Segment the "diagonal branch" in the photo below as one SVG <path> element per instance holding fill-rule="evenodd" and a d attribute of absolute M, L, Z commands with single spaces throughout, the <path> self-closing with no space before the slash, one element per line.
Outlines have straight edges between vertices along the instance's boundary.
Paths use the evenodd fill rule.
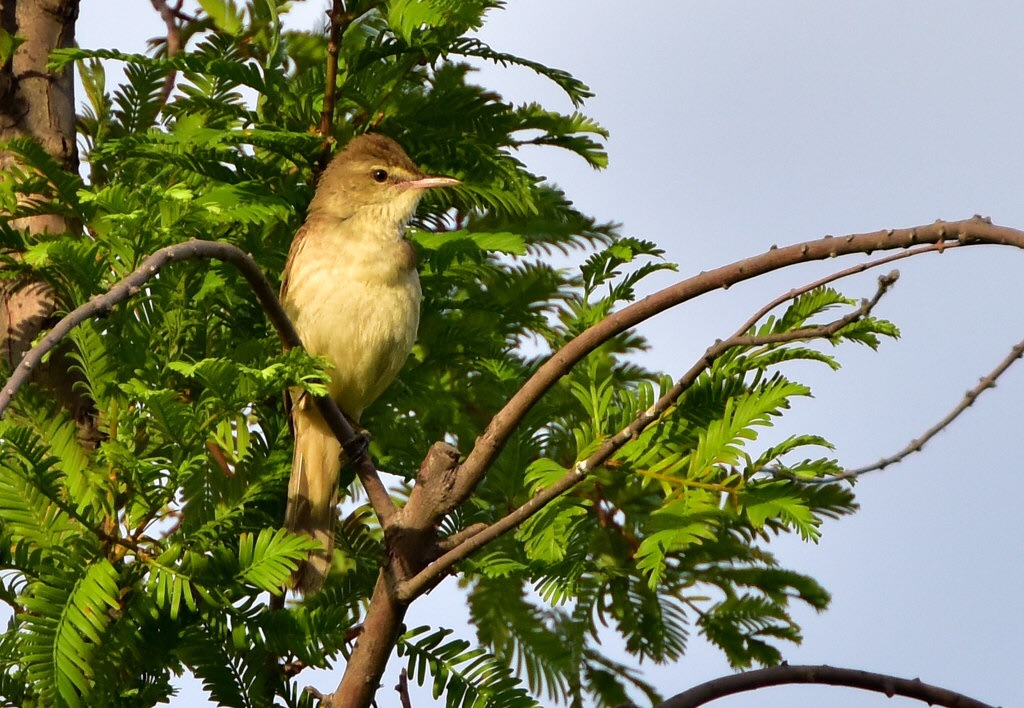
<path fill-rule="evenodd" d="M 459 480 L 453 490 L 453 498 L 463 501 L 472 493 L 513 432 L 536 402 L 579 361 L 609 339 L 669 309 L 715 289 L 725 288 L 763 274 L 801 263 L 860 253 L 900 249 L 913 249 L 924 244 L 932 244 L 938 249 L 955 245 L 1009 245 L 1024 249 L 1024 231 L 993 225 L 989 219 L 976 216 L 970 219 L 953 222 L 938 221 L 926 226 L 818 239 L 781 248 L 773 247 L 766 252 L 683 280 L 614 313 L 577 336 L 548 359 L 493 418 L 459 469 Z"/>
<path fill-rule="evenodd" d="M 0 418 L 4 415 L 18 389 L 28 381 L 31 373 L 43 359 L 74 327 L 91 318 L 102 315 L 134 295 L 165 266 L 171 262 L 192 259 L 215 259 L 230 263 L 245 277 L 286 349 L 302 345 L 299 337 L 281 305 L 272 287 L 254 260 L 240 249 L 229 243 L 194 240 L 160 249 L 142 261 L 138 268 L 113 286 L 104 294 L 96 296 L 66 315 L 31 349 L 25 354 L 0 392 Z M 351 459 L 356 460 L 357 473 L 382 524 L 387 525 L 396 511 L 394 504 L 367 455 L 363 439 L 356 434 L 333 400 L 328 397 L 317 397 L 316 402 L 325 419 Z"/>
<path fill-rule="evenodd" d="M 399 598 L 409 602 L 441 581 L 449 568 L 491 541 L 516 527 L 542 509 L 553 500 L 585 479 L 590 471 L 602 465 L 616 452 L 654 423 L 694 384 L 700 374 L 706 370 L 720 357 L 735 346 L 751 347 L 833 337 L 845 327 L 867 316 L 898 279 L 898 271 L 881 277 L 875 295 L 869 300 L 864 300 L 857 309 L 834 321 L 820 326 L 804 327 L 792 331 L 762 335 L 745 335 L 749 328 L 745 327 L 732 337 L 715 342 L 695 364 L 651 407 L 639 413 L 629 425 L 604 441 L 600 447 L 585 460 L 578 462 L 557 482 L 539 491 L 525 503 L 496 522 L 472 535 L 441 556 L 419 573 L 399 585 Z"/>
<path fill-rule="evenodd" d="M 888 675 L 840 667 L 799 665 L 792 666 L 784 665 L 724 676 L 699 685 L 678 694 L 659 704 L 655 708 L 696 708 L 721 698 L 739 693 L 775 686 L 790 684 L 812 684 L 840 686 L 882 693 L 889 697 L 897 695 L 948 708 L 995 708 L 990 705 L 956 692 L 925 683 L 917 679 L 906 679 Z"/>

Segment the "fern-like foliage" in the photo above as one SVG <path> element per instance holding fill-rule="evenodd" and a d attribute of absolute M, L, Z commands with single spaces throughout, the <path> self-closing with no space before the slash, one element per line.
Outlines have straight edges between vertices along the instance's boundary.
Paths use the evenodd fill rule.
<path fill-rule="evenodd" d="M 507 665 L 479 648 L 472 648 L 466 640 L 448 639 L 453 631 L 442 628 L 427 634 L 429 627 L 421 627 L 408 631 L 399 641 L 399 651 L 408 657 L 408 670 L 410 678 L 422 685 L 428 678 L 432 680 L 434 698 L 444 697 L 446 706 L 450 708 L 466 708 L 480 706 L 491 708 L 534 708 L 539 705 L 528 693 L 518 686 L 519 682 L 511 673 Z"/>
<path fill-rule="evenodd" d="M 312 544 L 280 529 L 292 450 L 281 392 L 291 387 L 323 391 L 324 366 L 298 350 L 284 354 L 248 287 L 228 265 L 188 262 L 167 267 L 128 303 L 74 329 L 62 351 L 99 439 L 82 446 L 76 419 L 37 388 L 26 388 L 0 424 L 0 596 L 14 614 L 0 641 L 0 702 L 15 705 L 155 705 L 171 698 L 171 678 L 187 670 L 199 678 L 212 700 L 227 706 L 311 705 L 300 668 L 343 663 L 386 554 L 383 533 L 352 491 L 337 535 L 334 570 L 320 595 L 271 610 L 267 593 L 279 593 Z M 768 442 L 760 439 L 808 388 L 786 376 L 789 361 L 814 361 L 837 368 L 834 351 L 793 341 L 735 348 L 716 360 L 656 423 L 634 438 L 588 480 L 460 566 L 477 642 L 456 639 L 438 626 L 410 630 L 398 643 L 411 675 L 448 706 L 617 705 L 637 696 L 658 699 L 637 666 L 610 657 L 601 634 L 614 631 L 635 661 L 679 662 L 694 630 L 720 646 L 734 666 L 777 663 L 784 643 L 801 640 L 790 610 L 795 601 L 822 610 L 829 595 L 815 580 L 778 564 L 766 547 L 776 533 L 817 541 L 823 522 L 856 509 L 849 486 L 799 483 L 840 470 L 814 431 Z M 581 112 L 591 92 L 578 78 L 471 37 L 502 1 L 393 0 L 351 3 L 338 53 L 335 136 L 339 142 L 371 129 L 394 136 L 427 170 L 460 176 L 463 185 L 428 197 L 412 226 L 425 298 L 418 342 L 401 377 L 364 416 L 377 466 L 411 480 L 431 442 L 444 438 L 467 450 L 493 415 L 551 351 L 637 297 L 649 275 L 672 268 L 656 245 L 578 212 L 567 195 L 528 170 L 516 152 L 527 144 L 567 150 L 595 168 L 605 166 L 604 128 Z M 157 248 L 195 238 L 224 240 L 252 253 L 272 280 L 281 272 L 290 242 L 310 199 L 325 141 L 313 131 L 323 110 L 327 36 L 281 29 L 286 0 L 215 0 L 183 23 L 184 50 L 170 57 L 159 40 L 149 55 L 75 47 L 54 54 L 53 68 L 77 67 L 85 91 L 79 124 L 84 176 L 70 174 L 35 143 L 18 139 L 3 146 L 18 162 L 0 178 L 0 275 L 38 280 L 51 288 L 59 311 L 68 311 L 110 288 Z M 532 409 L 470 501 L 442 522 L 446 534 L 502 516 L 560 477 L 669 390 L 672 380 L 631 360 L 647 343 L 628 331 L 601 346 Z M 537 104 L 514 105 L 475 81 L 465 57 L 526 68 L 558 85 L 574 106 L 568 115 Z M 854 303 L 830 288 L 805 294 L 751 328 L 751 335 L 797 332 Z M 847 325 L 831 341 L 877 345 L 896 328 L 870 316 Z M 66 217 L 71 233 L 28 234 L 16 219 L 48 212 Z M 119 86 L 106 85 L 112 62 L 125 70 Z M 581 264 L 569 270 L 552 265 L 552 254 Z M 168 97 L 162 88 L 172 71 L 178 84 Z"/>

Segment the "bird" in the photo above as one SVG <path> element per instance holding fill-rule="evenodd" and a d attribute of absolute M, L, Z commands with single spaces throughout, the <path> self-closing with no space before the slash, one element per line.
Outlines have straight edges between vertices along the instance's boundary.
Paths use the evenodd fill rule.
<path fill-rule="evenodd" d="M 330 162 L 320 177 L 305 220 L 293 239 L 283 274 L 280 299 L 306 351 L 329 362 L 327 390 L 342 412 L 357 426 L 364 410 L 383 393 L 399 372 L 414 345 L 419 323 L 421 292 L 414 249 L 404 234 L 422 195 L 430 189 L 454 186 L 461 182 L 453 177 L 425 174 L 394 139 L 370 132 L 352 139 Z M 340 471 L 345 463 L 343 450 L 308 394 L 298 389 L 290 392 L 294 450 L 284 527 L 319 541 L 324 550 L 314 550 L 293 575 L 291 587 L 305 597 L 320 590 L 332 564 Z"/>

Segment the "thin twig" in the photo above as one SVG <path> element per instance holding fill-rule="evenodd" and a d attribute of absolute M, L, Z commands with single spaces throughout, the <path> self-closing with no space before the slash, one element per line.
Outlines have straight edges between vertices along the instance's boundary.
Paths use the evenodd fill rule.
<path fill-rule="evenodd" d="M 167 46 L 167 58 L 171 59 L 180 52 L 183 46 L 179 21 L 182 16 L 181 10 L 184 0 L 178 0 L 174 7 L 169 6 L 166 0 L 151 0 L 151 4 L 159 13 L 167 28 L 166 42 Z M 165 79 L 164 85 L 161 91 L 161 106 L 166 103 L 174 89 L 176 80 L 177 71 L 173 67 Z"/>
<path fill-rule="evenodd" d="M 847 470 L 839 474 L 822 478 L 806 478 L 780 470 L 768 470 L 773 476 L 787 478 L 806 484 L 826 484 L 856 478 L 868 473 L 882 470 L 889 466 L 900 462 L 910 455 L 921 451 L 930 440 L 945 429 L 972 405 L 985 390 L 995 387 L 998 379 L 1017 361 L 1024 357 L 1024 339 L 1012 347 L 1009 354 L 988 374 L 980 379 L 978 384 L 967 392 L 958 404 L 944 417 L 918 437 L 912 440 L 901 450 L 872 464 L 863 467 Z"/>
<path fill-rule="evenodd" d="M 345 30 L 354 18 L 348 12 L 344 0 L 333 0 L 331 11 L 327 13 L 330 23 L 327 51 L 326 79 L 323 104 L 318 131 L 323 140 L 324 148 L 321 169 L 325 166 L 329 145 L 333 138 L 334 115 L 336 103 L 338 64 L 341 42 Z"/>
<path fill-rule="evenodd" d="M 740 335 L 753 327 L 773 310 L 783 304 L 811 291 L 850 276 L 857 275 L 872 269 L 900 260 L 920 255 L 929 252 L 941 252 L 962 245 L 958 242 L 949 243 L 943 242 L 910 249 L 870 261 L 860 263 L 848 268 L 834 272 L 824 277 L 794 289 L 777 297 L 765 305 L 752 315 L 747 321 L 736 330 L 735 335 Z"/>
<path fill-rule="evenodd" d="M 616 452 L 660 418 L 693 384 L 699 375 L 730 349 L 740 346 L 749 347 L 833 337 L 846 326 L 867 316 L 896 281 L 899 273 L 895 272 L 881 277 L 875 294 L 870 300 L 866 300 L 854 311 L 828 324 L 761 336 L 740 334 L 715 342 L 705 353 L 654 405 L 638 414 L 631 423 L 615 435 L 605 440 L 600 447 L 585 460 L 579 462 L 555 483 L 539 491 L 525 503 L 494 523 L 476 533 L 439 557 L 422 571 L 399 585 L 399 598 L 408 602 L 434 587 L 452 566 L 496 538 L 511 530 L 544 508 L 547 504 L 585 479 L 590 472 L 602 465 Z"/>
<path fill-rule="evenodd" d="M 400 671 L 399 682 L 394 689 L 399 693 L 402 708 L 412 708 L 412 704 L 410 696 L 407 670 L 404 668 Z"/>
<path fill-rule="evenodd" d="M 230 263 L 245 277 L 286 349 L 302 345 L 300 339 L 271 286 L 254 260 L 234 245 L 221 242 L 193 240 L 160 249 L 142 261 L 138 268 L 113 286 L 105 293 L 94 297 L 62 318 L 22 359 L 0 392 L 0 419 L 4 414 L 18 389 L 28 381 L 32 371 L 53 348 L 75 327 L 88 319 L 107 313 L 116 305 L 126 301 L 134 295 L 168 263 L 187 259 L 215 259 Z M 396 508 L 372 463 L 367 457 L 363 439 L 357 435 L 333 400 L 328 397 L 316 397 L 316 404 L 351 460 L 357 460 L 356 471 L 383 526 L 392 519 Z"/>

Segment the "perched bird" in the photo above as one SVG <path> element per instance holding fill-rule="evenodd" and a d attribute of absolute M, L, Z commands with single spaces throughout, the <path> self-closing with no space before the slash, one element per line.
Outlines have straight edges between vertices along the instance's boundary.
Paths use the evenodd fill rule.
<path fill-rule="evenodd" d="M 421 293 L 413 248 L 403 235 L 424 190 L 458 184 L 455 178 L 425 175 L 395 141 L 381 135 L 367 134 L 354 138 L 330 163 L 321 176 L 306 219 L 293 240 L 282 280 L 281 300 L 307 351 L 329 361 L 329 394 L 356 425 L 364 411 L 394 379 L 413 346 L 418 327 Z M 308 535 L 321 542 L 325 551 L 312 553 L 293 579 L 295 588 L 305 595 L 318 591 L 331 567 L 339 476 L 344 452 L 307 394 L 292 395 L 292 417 L 295 445 L 285 524 L 290 530 Z"/>

